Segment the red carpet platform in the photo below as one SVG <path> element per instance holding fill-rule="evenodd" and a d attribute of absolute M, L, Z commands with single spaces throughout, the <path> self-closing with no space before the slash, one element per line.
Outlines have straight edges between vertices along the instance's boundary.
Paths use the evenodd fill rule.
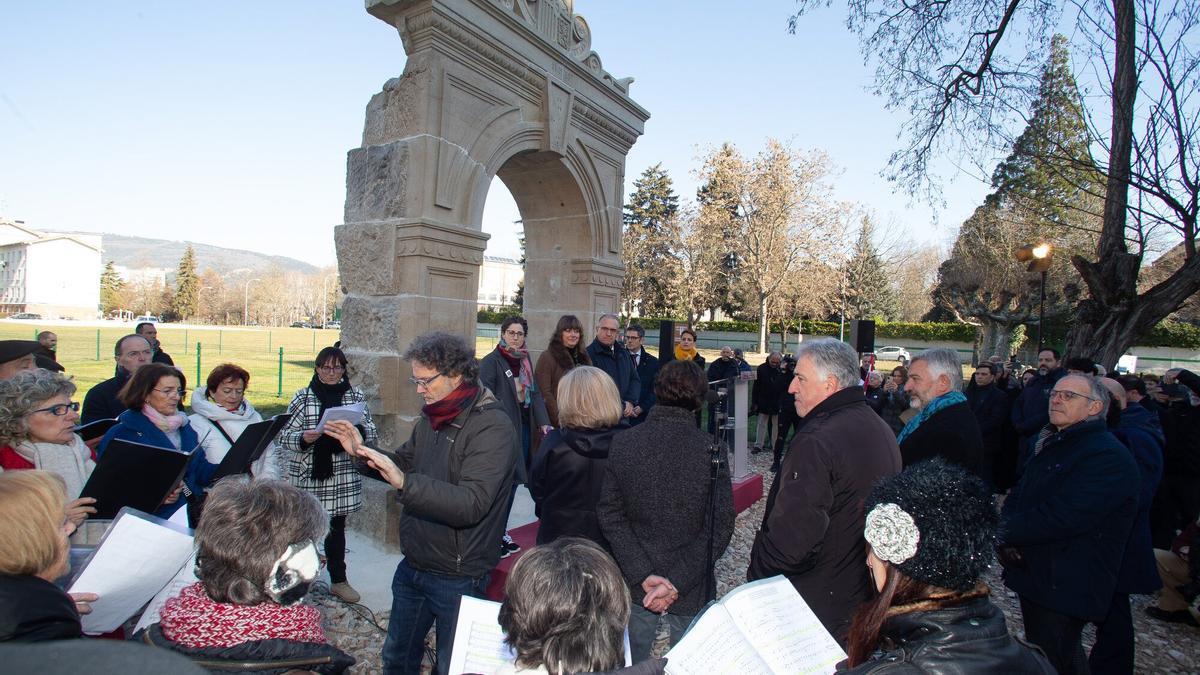
<path fill-rule="evenodd" d="M 499 602 L 504 598 L 504 585 L 513 566 L 520 556 L 535 545 L 539 521 L 533 522 L 509 531 L 509 534 L 515 542 L 521 546 L 521 551 L 499 561 L 498 565 L 492 570 L 486 594 L 487 599 Z M 763 480 L 760 474 L 753 473 L 741 479 L 733 482 L 733 499 L 736 514 L 747 509 L 763 496 Z"/>

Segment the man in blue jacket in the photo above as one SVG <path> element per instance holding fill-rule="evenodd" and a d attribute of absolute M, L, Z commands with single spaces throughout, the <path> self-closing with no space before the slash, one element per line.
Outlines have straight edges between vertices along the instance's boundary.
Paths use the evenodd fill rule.
<path fill-rule="evenodd" d="M 656 401 L 654 393 L 654 382 L 660 366 L 659 360 L 644 350 L 644 339 L 645 331 L 643 327 L 637 324 L 630 324 L 625 331 L 625 347 L 633 360 L 637 375 L 640 381 L 640 395 L 634 406 L 634 415 L 630 420 L 631 425 L 637 425 L 644 421 L 649 411 L 654 405 Z"/>
<path fill-rule="evenodd" d="M 1006 585 L 1019 595 L 1027 639 L 1043 649 L 1060 673 L 1087 673 L 1089 668 L 1080 640 L 1085 623 L 1104 621 L 1110 608 L 1126 546 L 1139 505 L 1140 472 L 1130 452 L 1106 428 L 1105 420 L 1111 394 L 1093 377 L 1069 375 L 1060 379 L 1050 392 L 1048 412 L 1049 423 L 1033 441 L 1031 456 L 1019 481 L 1004 504 L 1000 554 Z"/>
<path fill-rule="evenodd" d="M 623 416 L 627 418 L 634 418 L 634 409 L 641 397 L 641 384 L 637 369 L 628 351 L 616 341 L 619 333 L 617 316 L 609 313 L 601 315 L 596 328 L 596 335 L 593 341 L 586 349 L 593 366 L 605 371 L 614 381 L 624 404 Z"/>
<path fill-rule="evenodd" d="M 1055 349 L 1047 347 L 1038 352 L 1038 375 L 1023 388 L 1011 411 L 1011 421 L 1019 436 L 1017 473 L 1020 474 L 1029 457 L 1034 438 L 1049 423 L 1048 412 L 1048 397 L 1056 382 L 1066 374 L 1061 365 L 1061 354 Z"/>

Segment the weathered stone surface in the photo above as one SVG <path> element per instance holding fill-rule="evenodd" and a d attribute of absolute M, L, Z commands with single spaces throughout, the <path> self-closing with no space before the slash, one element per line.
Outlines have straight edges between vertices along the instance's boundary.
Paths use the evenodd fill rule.
<path fill-rule="evenodd" d="M 435 328 L 473 338 L 479 267 L 487 237 L 480 232 L 483 206 L 492 177 L 499 175 L 511 192 L 522 215 L 528 250 L 525 305 L 533 334 L 548 338 L 559 315 L 573 313 L 591 327 L 597 315 L 619 307 L 622 186 L 626 154 L 643 130 L 648 114 L 628 97 L 629 79 L 616 79 L 603 70 L 585 19 L 573 14 L 571 2 L 515 2 L 501 0 L 367 0 L 367 11 L 398 29 L 408 58 L 402 76 L 389 80 L 367 105 L 362 146 L 348 152 L 345 222 L 335 234 L 345 298 L 342 340 L 352 364 L 352 378 L 364 388 L 386 445 L 394 445 L 408 433 L 421 407 L 400 356 L 412 338 Z M 395 518 L 390 508 L 374 508 L 352 522 L 375 532 L 378 518 Z"/>

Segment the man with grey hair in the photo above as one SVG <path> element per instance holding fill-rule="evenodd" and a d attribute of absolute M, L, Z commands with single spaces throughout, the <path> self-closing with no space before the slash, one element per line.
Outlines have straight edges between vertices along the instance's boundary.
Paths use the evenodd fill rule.
<path fill-rule="evenodd" d="M 617 339 L 619 332 L 618 317 L 614 314 L 606 313 L 601 315 L 597 323 L 595 339 L 586 349 L 593 366 L 601 369 L 613 379 L 624 404 L 623 415 L 626 418 L 636 417 L 635 409 L 641 397 L 641 383 L 637 368 L 630 353 Z"/>
<path fill-rule="evenodd" d="M 844 645 L 851 616 L 858 606 L 873 594 L 865 563 L 864 519 L 861 504 L 877 480 L 900 472 L 900 452 L 890 427 L 866 404 L 863 389 L 859 384 L 858 356 L 850 346 L 837 340 L 821 339 L 803 342 L 797 350 L 795 374 L 787 391 L 795 396 L 795 409 L 803 420 L 768 495 L 764 519 L 753 545 L 747 577 L 751 581 L 781 574 L 787 576 L 830 633 Z"/>
<path fill-rule="evenodd" d="M 937 348 L 924 351 L 913 359 L 909 366 L 909 377 L 906 387 L 912 408 L 918 410 L 918 414 L 909 420 L 898 436 L 904 467 L 939 455 L 981 476 L 984 453 L 982 433 L 966 397 L 962 392 L 962 365 L 957 353 L 954 349 Z"/>
<path fill-rule="evenodd" d="M 1132 455 L 1107 429 L 1105 418 L 1111 395 L 1093 376 L 1069 375 L 1058 380 L 1052 388 L 1048 406 L 1049 423 L 1039 434 L 1020 480 L 1003 505 L 1000 554 L 1006 585 L 1019 595 L 1027 639 L 1042 648 L 1060 673 L 1087 673 L 1089 667 L 1080 641 L 1084 624 L 1103 622 L 1109 610 L 1126 546 L 1138 508 L 1140 474 Z"/>

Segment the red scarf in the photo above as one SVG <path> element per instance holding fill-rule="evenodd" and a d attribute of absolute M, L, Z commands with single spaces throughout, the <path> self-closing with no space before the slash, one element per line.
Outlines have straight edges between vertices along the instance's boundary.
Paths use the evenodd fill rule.
<path fill-rule="evenodd" d="M 475 382 L 468 383 L 465 379 L 458 387 L 443 398 L 433 403 L 427 404 L 422 408 L 422 412 L 429 420 L 434 431 L 439 431 L 446 426 L 460 414 L 473 404 L 479 392 L 479 387 Z"/>
<path fill-rule="evenodd" d="M 275 639 L 324 644 L 327 640 L 322 625 L 321 612 L 314 607 L 302 604 L 283 606 L 269 601 L 258 605 L 246 606 L 215 602 L 207 596 L 202 583 L 198 582 L 184 588 L 179 595 L 167 601 L 160 611 L 160 626 L 165 637 L 173 642 L 189 648 L 221 647 L 226 648 L 248 642 Z"/>

